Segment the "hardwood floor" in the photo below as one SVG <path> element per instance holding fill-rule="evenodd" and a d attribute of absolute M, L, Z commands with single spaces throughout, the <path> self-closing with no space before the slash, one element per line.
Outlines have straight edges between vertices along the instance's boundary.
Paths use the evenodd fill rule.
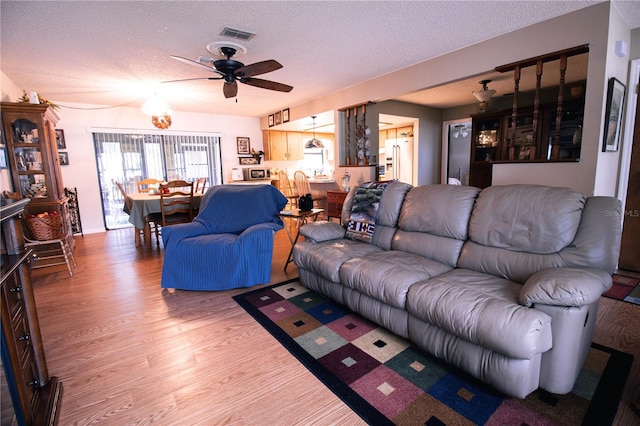
<path fill-rule="evenodd" d="M 64 387 L 59 425 L 107 424 L 112 425 L 151 424 L 171 425 L 222 424 L 365 424 L 359 417 L 309 372 L 229 297 L 248 289 L 219 292 L 166 291 L 159 288 L 164 248 L 134 246 L 132 228 L 76 238 L 78 267 L 73 278 L 69 277 L 65 267 L 53 267 L 33 271 L 35 293 L 44 345 L 50 374 L 60 377 Z M 616 419 L 618 425 L 638 424 L 640 418 L 628 406 L 640 386 L 640 306 L 602 298 L 595 338 L 596 342 L 634 354 L 635 360 Z M 292 263 L 285 274 L 283 267 L 290 246 L 284 230 L 276 234 L 275 253 L 272 271 L 272 284 L 297 276 L 297 268 Z"/>

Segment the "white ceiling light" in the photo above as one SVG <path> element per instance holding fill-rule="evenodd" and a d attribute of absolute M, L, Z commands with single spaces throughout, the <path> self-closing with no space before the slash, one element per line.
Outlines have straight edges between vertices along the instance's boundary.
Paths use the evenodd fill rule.
<path fill-rule="evenodd" d="M 488 89 L 487 85 L 492 81 L 490 80 L 483 80 L 479 83 L 483 85 L 481 90 L 472 92 L 472 93 L 480 103 L 479 106 L 479 112 L 484 112 L 488 111 L 488 102 L 491 97 L 497 92 L 492 89 Z"/>
<path fill-rule="evenodd" d="M 142 112 L 146 115 L 152 116 L 151 117 L 152 124 L 159 129 L 168 129 L 171 125 L 171 117 L 172 111 L 167 102 L 156 94 L 154 94 L 151 98 L 144 102 L 144 103 L 141 107 Z"/>

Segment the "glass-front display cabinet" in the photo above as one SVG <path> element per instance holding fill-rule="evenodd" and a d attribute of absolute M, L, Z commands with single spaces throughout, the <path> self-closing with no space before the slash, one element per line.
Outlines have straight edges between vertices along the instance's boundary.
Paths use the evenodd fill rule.
<path fill-rule="evenodd" d="M 20 103 L 6 103 L 2 102 L 2 121 L 7 144 L 9 160 L 14 187 L 14 191 L 19 192 L 23 198 L 31 198 L 33 202 L 56 201 L 64 197 L 64 192 L 58 157 L 55 133 L 55 125 L 59 119 L 50 106 L 38 104 Z"/>
<path fill-rule="evenodd" d="M 68 237 L 68 241 L 71 247 L 75 246 L 69 220 L 69 210 L 65 193 L 58 155 L 55 127 L 59 119 L 53 108 L 45 104 L 15 103 L 1 102 L 1 111 L 3 130 L 6 141 L 7 153 L 10 166 L 13 186 L 13 192 L 17 192 L 24 198 L 28 198 L 32 201 L 24 208 L 27 216 L 54 212 L 62 217 L 62 232 Z"/>

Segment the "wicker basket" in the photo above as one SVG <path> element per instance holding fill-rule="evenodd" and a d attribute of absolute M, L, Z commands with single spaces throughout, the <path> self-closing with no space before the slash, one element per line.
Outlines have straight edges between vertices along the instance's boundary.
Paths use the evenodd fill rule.
<path fill-rule="evenodd" d="M 48 215 L 50 216 L 38 217 L 27 217 L 27 225 L 34 239 L 40 241 L 59 239 L 64 237 L 61 219 L 61 216 L 57 215 Z"/>

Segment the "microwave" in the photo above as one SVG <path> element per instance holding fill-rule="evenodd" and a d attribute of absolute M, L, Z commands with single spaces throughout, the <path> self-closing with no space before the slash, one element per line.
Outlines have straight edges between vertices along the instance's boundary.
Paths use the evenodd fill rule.
<path fill-rule="evenodd" d="M 245 181 L 256 180 L 266 180 L 270 179 L 270 168 L 243 168 L 243 176 Z"/>

